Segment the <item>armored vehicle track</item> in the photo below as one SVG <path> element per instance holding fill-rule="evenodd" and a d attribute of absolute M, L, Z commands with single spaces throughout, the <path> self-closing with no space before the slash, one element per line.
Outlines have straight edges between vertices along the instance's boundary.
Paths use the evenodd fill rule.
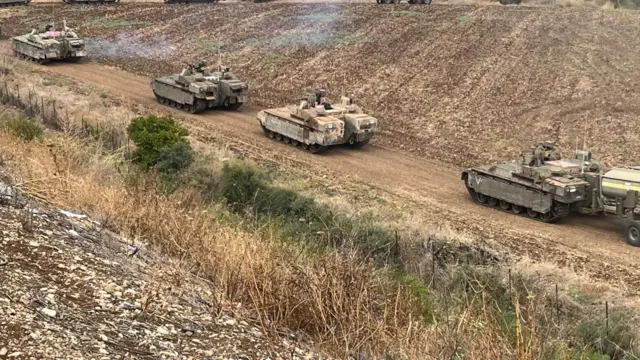
<path fill-rule="evenodd" d="M 25 6 L 29 4 L 31 0 L 0 0 L 0 7 L 20 6 Z"/>

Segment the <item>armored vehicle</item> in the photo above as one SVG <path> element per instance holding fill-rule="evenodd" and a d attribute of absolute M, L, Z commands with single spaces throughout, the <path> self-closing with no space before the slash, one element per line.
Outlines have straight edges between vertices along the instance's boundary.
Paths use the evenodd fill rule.
<path fill-rule="evenodd" d="M 62 0 L 67 4 L 106 4 L 104 3 L 112 4 L 116 4 L 120 2 L 120 0 Z"/>
<path fill-rule="evenodd" d="M 549 222 L 568 215 L 576 203 L 582 202 L 589 196 L 588 189 L 589 183 L 583 179 L 583 169 L 580 159 L 563 160 L 559 153 L 555 151 L 553 142 L 543 142 L 536 145 L 531 153 L 523 155 L 522 160 L 518 161 L 509 161 L 494 165 L 489 165 L 465 169 L 462 173 L 462 178 L 465 182 L 467 189 L 475 201 L 483 205 L 498 206 L 505 211 L 509 210 L 517 214 L 525 213 L 532 218 L 536 218 Z"/>
<path fill-rule="evenodd" d="M 499 1 L 501 5 L 505 5 L 516 4 L 516 5 L 521 3 L 521 0 L 499 0 Z"/>
<path fill-rule="evenodd" d="M 430 5 L 432 1 L 433 0 L 408 0 L 408 3 L 411 4 L 423 4 Z M 375 1 L 379 4 L 397 4 L 401 2 L 401 0 L 377 0 Z"/>
<path fill-rule="evenodd" d="M 19 6 L 27 5 L 31 0 L 0 0 L 0 7 Z"/>
<path fill-rule="evenodd" d="M 302 100 L 298 106 L 290 105 L 285 107 L 263 110 L 258 113 L 257 117 L 266 136 L 270 138 L 296 146 L 300 145 L 304 149 L 316 153 L 322 152 L 330 146 L 343 144 L 347 143 L 355 147 L 362 147 L 370 141 L 377 127 L 377 119 L 362 112 L 360 108 L 354 104 L 351 98 L 343 96 L 340 104 L 332 104 L 324 98 L 325 90 L 318 90 L 313 94 L 309 94 L 307 98 Z"/>
<path fill-rule="evenodd" d="M 478 203 L 549 222 L 574 213 L 589 215 L 610 215 L 627 220 L 625 234 L 627 242 L 634 246 L 640 246 L 640 166 L 623 166 L 608 170 L 598 161 L 593 159 L 590 152 L 579 150 L 575 152 L 573 158 L 563 159 L 555 149 L 554 142 L 546 141 L 536 145 L 531 153 L 524 154 L 521 161 L 509 161 L 494 165 L 475 167 L 463 170 L 461 177 L 473 199 Z"/>
<path fill-rule="evenodd" d="M 52 60 L 61 60 L 65 59 L 76 62 L 87 55 L 85 48 L 85 42 L 72 29 L 67 27 L 66 21 L 63 21 L 63 31 L 55 31 L 52 24 L 48 24 L 38 29 L 33 29 L 31 33 L 26 35 L 18 36 L 12 38 L 12 47 L 14 56 L 35 61 L 41 64 L 46 63 Z"/>
<path fill-rule="evenodd" d="M 165 4 L 166 3 L 168 4 L 181 3 L 217 3 L 221 0 L 163 0 Z"/>
<path fill-rule="evenodd" d="M 202 61 L 194 66 L 190 64 L 178 74 L 153 79 L 151 84 L 155 97 L 159 103 L 194 113 L 199 113 L 209 108 L 219 108 L 237 110 L 247 101 L 248 93 L 248 85 L 240 80 L 232 73 L 230 68 L 219 65 L 217 71 L 211 73 L 205 69 L 206 63 Z"/>

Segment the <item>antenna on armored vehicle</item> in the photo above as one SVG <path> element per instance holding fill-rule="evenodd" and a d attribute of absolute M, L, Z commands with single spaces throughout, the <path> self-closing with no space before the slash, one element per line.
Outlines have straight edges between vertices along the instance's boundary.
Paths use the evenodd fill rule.
<path fill-rule="evenodd" d="M 584 135 L 583 142 L 583 149 L 581 169 L 581 174 L 584 174 L 585 159 L 586 143 L 587 131 L 586 124 L 586 120 L 584 123 L 584 128 L 583 137 Z"/>
<path fill-rule="evenodd" d="M 216 44 L 219 46 L 217 46 L 219 62 L 218 67 L 219 71 L 222 71 L 222 67 L 221 52 L 221 47 L 219 42 Z"/>

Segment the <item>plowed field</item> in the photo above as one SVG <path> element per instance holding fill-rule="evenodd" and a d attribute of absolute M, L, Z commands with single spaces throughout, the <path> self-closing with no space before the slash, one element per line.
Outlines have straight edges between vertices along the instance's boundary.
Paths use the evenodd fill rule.
<path fill-rule="evenodd" d="M 452 5 L 412 6 L 378 6 L 374 4 L 266 4 L 173 5 L 123 4 L 116 6 L 33 6 L 13 12 L 2 30 L 11 34 L 22 33 L 39 21 L 62 15 L 88 39 L 92 59 L 143 75 L 156 75 L 178 70 L 184 62 L 203 58 L 215 63 L 219 43 L 224 61 L 251 85 L 252 106 L 240 113 L 218 113 L 184 117 L 196 135 L 205 140 L 209 133 L 219 131 L 248 150 L 277 162 L 294 164 L 318 173 L 331 172 L 340 177 L 351 176 L 390 192 L 418 209 L 415 215 L 430 222 L 497 242 L 515 253 L 572 267 L 601 280 L 613 281 L 628 293 L 637 293 L 639 272 L 636 265 L 640 250 L 624 244 L 620 236 L 622 225 L 602 219 L 571 218 L 559 225 L 542 224 L 474 205 L 468 198 L 456 166 L 512 157 L 541 139 L 557 139 L 564 150 L 570 151 L 583 142 L 608 163 L 640 163 L 636 125 L 640 61 L 636 53 L 640 43 L 640 14 L 586 9 Z M 311 156 L 264 139 L 254 117 L 256 108 L 296 101 L 303 91 L 324 86 L 335 99 L 342 90 L 355 95 L 365 110 L 379 118 L 384 131 L 371 147 L 358 151 L 336 149 L 325 156 Z M 147 79 L 90 62 L 82 64 L 51 64 L 49 70 L 155 108 Z"/>
<path fill-rule="evenodd" d="M 203 58 L 215 64 L 217 49 L 220 44 L 224 62 L 251 84 L 253 104 L 271 106 L 296 101 L 303 91 L 323 86 L 335 100 L 342 90 L 354 95 L 365 110 L 380 118 L 384 132 L 377 142 L 459 165 L 466 165 L 512 157 L 541 139 L 555 139 L 568 152 L 584 142 L 596 155 L 610 164 L 640 163 L 636 122 L 639 114 L 640 62 L 637 50 L 640 46 L 640 16 L 637 12 L 607 11 L 585 8 L 514 7 L 434 4 L 430 6 L 320 3 L 296 4 L 268 4 L 237 3 L 210 5 L 121 4 L 117 6 L 33 6 L 14 12 L 4 25 L 4 31 L 11 35 L 26 32 L 37 22 L 63 16 L 89 40 L 92 57 L 137 73 L 155 75 L 178 70 L 185 62 Z"/>

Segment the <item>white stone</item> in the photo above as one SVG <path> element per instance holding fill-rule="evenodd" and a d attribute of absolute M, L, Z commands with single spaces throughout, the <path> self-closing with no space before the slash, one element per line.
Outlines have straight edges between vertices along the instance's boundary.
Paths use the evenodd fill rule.
<path fill-rule="evenodd" d="M 43 308 L 39 311 L 45 315 L 52 317 L 55 317 L 56 315 L 56 311 L 51 309 L 46 308 Z"/>

